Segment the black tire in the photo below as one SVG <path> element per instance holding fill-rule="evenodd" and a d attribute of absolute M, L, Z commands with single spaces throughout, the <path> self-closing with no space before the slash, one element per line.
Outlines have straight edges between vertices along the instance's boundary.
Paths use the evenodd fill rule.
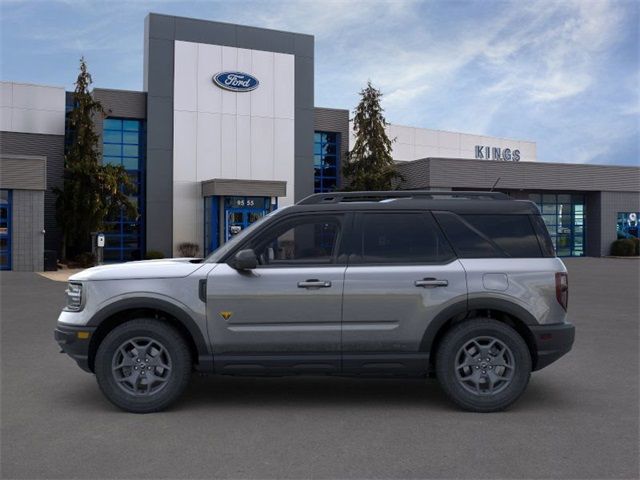
<path fill-rule="evenodd" d="M 504 410 L 511 405 L 524 393 L 529 381 L 532 365 L 530 352 L 525 342 L 515 329 L 496 320 L 483 318 L 469 319 L 454 326 L 445 335 L 437 351 L 436 362 L 436 374 L 439 382 L 445 392 L 457 405 L 466 410 L 476 412 L 492 412 Z M 473 356 L 466 354 L 474 349 L 474 340 L 479 340 L 477 346 L 485 349 L 492 345 L 492 353 L 502 346 L 506 357 L 496 357 L 489 353 L 483 358 L 473 357 L 474 364 L 470 366 Z M 496 376 L 492 377 L 493 382 L 489 382 L 488 374 L 500 372 L 510 380 L 496 380 Z M 500 367 L 496 364 L 509 364 L 504 358 L 511 359 L 512 368 Z M 478 348 L 477 351 L 486 351 Z"/>
<path fill-rule="evenodd" d="M 108 400 L 121 409 L 134 413 L 150 413 L 165 409 L 181 395 L 189 382 L 192 366 L 190 351 L 185 340 L 177 330 L 160 320 L 150 319 L 134 319 L 116 327 L 105 337 L 99 346 L 95 359 L 95 373 L 99 387 Z M 132 382 L 123 378 L 128 375 L 136 375 L 136 381 Z M 113 370 L 116 362 L 120 365 L 132 365 L 119 368 L 116 374 Z M 140 350 L 130 346 L 135 343 L 143 346 Z M 125 362 L 123 352 L 131 347 Z M 144 392 L 135 392 L 147 388 L 151 389 Z M 155 381 L 150 382 L 151 375 Z"/>

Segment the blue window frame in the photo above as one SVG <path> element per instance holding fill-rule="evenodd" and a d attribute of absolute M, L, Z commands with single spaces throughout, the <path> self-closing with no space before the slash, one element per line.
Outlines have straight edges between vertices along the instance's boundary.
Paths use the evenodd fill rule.
<path fill-rule="evenodd" d="M 316 131 L 314 135 L 314 193 L 322 193 L 334 191 L 340 186 L 340 134 L 335 132 L 330 132 Z"/>
<path fill-rule="evenodd" d="M 586 206 L 584 194 L 542 192 L 529 194 L 529 199 L 537 204 L 540 209 L 544 221 L 551 236 L 552 241 L 558 256 L 585 256 L 585 224 Z"/>
<path fill-rule="evenodd" d="M 119 262 L 142 259 L 144 251 L 145 175 L 145 121 L 137 119 L 106 118 L 103 123 L 103 163 L 123 166 L 131 178 L 133 185 L 131 191 L 126 192 L 130 200 L 138 209 L 138 218 L 131 218 L 123 211 L 119 212 L 116 216 L 105 221 L 105 239 L 104 262 Z"/>
<path fill-rule="evenodd" d="M 1 189 L 0 192 L 0 270 L 11 270 L 11 256 L 12 252 L 11 247 L 12 199 L 12 190 Z"/>

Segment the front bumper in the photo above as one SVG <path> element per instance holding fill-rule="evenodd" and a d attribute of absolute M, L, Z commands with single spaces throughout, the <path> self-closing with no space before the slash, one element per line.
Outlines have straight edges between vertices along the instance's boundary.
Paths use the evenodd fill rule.
<path fill-rule="evenodd" d="M 61 353 L 65 353 L 75 360 L 80 367 L 84 370 L 91 373 L 89 365 L 89 349 L 92 336 L 96 329 L 93 327 L 65 325 L 59 323 L 54 331 L 54 337 L 61 349 Z"/>
<path fill-rule="evenodd" d="M 574 342 L 575 334 L 575 328 L 573 324 L 569 323 L 535 326 L 530 326 L 535 341 L 537 352 L 537 359 L 533 370 L 539 370 L 554 362 L 570 351 Z"/>

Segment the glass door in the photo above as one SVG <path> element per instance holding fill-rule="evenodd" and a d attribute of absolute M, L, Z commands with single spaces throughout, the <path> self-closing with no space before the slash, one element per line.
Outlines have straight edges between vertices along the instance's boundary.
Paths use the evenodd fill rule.
<path fill-rule="evenodd" d="M 225 242 L 242 231 L 250 225 L 270 212 L 271 205 L 271 201 L 270 197 L 225 197 L 224 205 L 225 207 L 225 227 L 224 231 L 225 237 Z"/>
<path fill-rule="evenodd" d="M 557 256 L 585 256 L 585 198 L 583 194 L 555 193 L 529 194 L 529 199 L 537 204 L 541 211 L 543 219 L 551 236 Z"/>

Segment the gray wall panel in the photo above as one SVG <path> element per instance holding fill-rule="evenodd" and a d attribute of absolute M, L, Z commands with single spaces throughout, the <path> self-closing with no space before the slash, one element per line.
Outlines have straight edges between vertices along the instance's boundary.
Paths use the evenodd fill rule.
<path fill-rule="evenodd" d="M 44 259 L 44 236 L 42 232 L 44 225 L 44 192 L 32 190 L 13 190 L 12 221 L 12 271 L 42 271 Z"/>
<path fill-rule="evenodd" d="M 636 167 L 580 164 L 564 164 L 540 162 L 506 162 L 465 159 L 445 159 L 431 158 L 398 164 L 399 171 L 406 177 L 402 188 L 413 189 L 447 185 L 456 188 L 470 188 L 483 189 L 490 188 L 499 176 L 498 188 L 591 191 L 640 191 L 640 169 Z M 419 171 L 423 169 L 429 170 L 425 175 Z M 428 178 L 428 184 L 422 183 Z"/>
<path fill-rule="evenodd" d="M 101 103 L 108 117 L 114 117 L 140 119 L 146 118 L 146 92 L 109 89 L 97 89 L 92 90 L 94 98 Z"/>
<path fill-rule="evenodd" d="M 46 190 L 46 157 L 42 156 L 29 156 L 9 155 L 0 153 L 0 188 L 7 189 Z"/>
<path fill-rule="evenodd" d="M 63 188 L 64 160 L 64 136 L 57 135 L 32 134 L 8 132 L 0 132 L 0 153 L 19 156 L 32 155 L 46 157 L 46 190 L 44 194 L 44 211 L 45 249 L 59 251 L 60 247 L 60 233 L 55 216 L 55 207 L 56 197 L 51 190 L 55 187 Z"/>

